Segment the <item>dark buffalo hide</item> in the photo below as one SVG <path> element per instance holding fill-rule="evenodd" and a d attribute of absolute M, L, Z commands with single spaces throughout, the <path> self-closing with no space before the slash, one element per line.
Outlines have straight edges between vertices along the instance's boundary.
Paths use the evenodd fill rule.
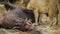
<path fill-rule="evenodd" d="M 10 10 L 9 14 L 8 12 L 3 15 L 5 16 L 0 19 L 0 25 L 5 28 L 20 28 L 18 29 L 24 31 L 22 30 L 26 31 L 24 30 L 29 30 L 30 31 L 34 29 L 34 25 L 33 27 L 31 20 L 33 19 L 32 15 L 33 17 L 33 13 L 31 12 L 26 12 L 30 10 L 24 10 L 20 9 L 16 6 L 10 3 L 6 0 L 5 1 L 4 5 L 7 11 L 10 9 Z M 25 11 L 25 12 L 24 13 L 24 11 Z M 30 15 L 30 13 L 31 13 L 31 14 Z"/>

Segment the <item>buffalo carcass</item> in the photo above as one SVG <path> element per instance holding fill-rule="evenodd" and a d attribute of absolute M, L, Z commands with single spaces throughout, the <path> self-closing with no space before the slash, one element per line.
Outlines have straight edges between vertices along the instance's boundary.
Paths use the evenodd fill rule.
<path fill-rule="evenodd" d="M 30 17 L 27 17 L 29 16 L 20 9 L 14 5 L 9 3 L 10 2 L 6 2 L 8 1 L 6 0 L 5 1 L 4 5 L 7 11 L 10 9 L 11 12 L 8 13 L 4 15 L 5 16 L 1 18 L 0 21 L 0 25 L 2 25 L 2 27 L 7 28 L 19 28 L 21 30 L 29 30 L 29 31 L 34 29 L 33 25 L 31 23 L 33 22 L 30 21 Z"/>
<path fill-rule="evenodd" d="M 10 10 L 12 12 L 13 11 L 17 12 L 19 14 L 19 16 L 21 16 L 22 18 L 25 18 L 23 17 L 23 14 L 26 15 L 25 17 L 27 16 L 27 18 L 32 19 L 33 24 L 35 22 L 34 14 L 32 10 L 29 10 L 29 9 L 20 9 L 14 5 L 13 5 L 8 2 L 8 3 L 6 3 L 7 2 L 7 0 L 5 1 L 4 5 L 7 11 Z M 20 13 L 19 12 L 20 12 Z M 25 14 L 24 13 L 25 13 Z M 22 14 L 22 15 L 21 15 Z"/>

